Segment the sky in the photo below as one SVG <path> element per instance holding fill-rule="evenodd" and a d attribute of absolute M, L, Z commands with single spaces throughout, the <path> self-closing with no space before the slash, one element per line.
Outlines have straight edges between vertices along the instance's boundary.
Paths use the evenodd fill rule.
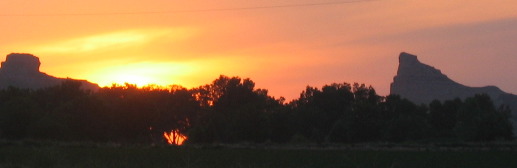
<path fill-rule="evenodd" d="M 335 82 L 360 83 L 373 86 L 380 95 L 389 95 L 389 86 L 397 70 L 399 52 L 416 54 L 421 62 L 434 66 L 457 82 L 470 86 L 496 85 L 506 92 L 517 94 L 517 65 L 517 0 L 438 0 L 434 1 L 406 0 L 222 0 L 215 1 L 203 0 L 180 1 L 176 0 L 87 0 L 1 0 L 0 8 L 0 60 L 10 53 L 30 53 L 39 57 L 42 64 L 40 70 L 53 76 L 85 79 L 103 86 L 127 82 L 141 86 L 150 83 L 161 85 L 177 84 L 190 88 L 210 83 L 220 75 L 235 76 L 252 79 L 257 87 L 268 89 L 271 96 L 295 99 L 307 85 L 319 87 Z"/>

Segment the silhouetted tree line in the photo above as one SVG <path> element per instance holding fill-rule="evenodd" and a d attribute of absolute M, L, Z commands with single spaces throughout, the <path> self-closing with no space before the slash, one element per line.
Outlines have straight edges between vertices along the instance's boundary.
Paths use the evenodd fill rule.
<path fill-rule="evenodd" d="M 175 130 L 188 136 L 188 143 L 236 143 L 245 142 L 262 143 L 266 142 L 283 143 L 346 143 L 369 142 L 439 141 L 479 141 L 508 140 L 512 139 L 512 127 L 509 120 L 510 110 L 507 106 L 495 107 L 489 96 L 482 94 L 462 100 L 458 99 L 443 102 L 434 101 L 428 105 L 417 105 L 396 95 L 384 97 L 378 95 L 373 88 L 361 84 L 335 83 L 318 88 L 309 86 L 301 93 L 299 98 L 288 103 L 282 98 L 275 98 L 268 95 L 268 90 L 256 89 L 253 81 L 236 77 L 221 76 L 210 84 L 191 89 L 175 86 L 167 88 L 151 86 L 140 88 L 130 84 L 106 87 L 94 92 L 81 90 L 79 82 L 69 80 L 58 86 L 37 90 L 21 89 L 10 87 L 0 91 L 0 138 L 13 140 L 28 139 L 70 141 L 84 141 L 130 143 L 164 143 L 163 133 Z"/>

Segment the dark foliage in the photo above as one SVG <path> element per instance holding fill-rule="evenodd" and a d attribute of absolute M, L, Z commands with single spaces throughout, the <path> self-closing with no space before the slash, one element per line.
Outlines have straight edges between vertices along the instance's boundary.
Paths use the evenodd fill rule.
<path fill-rule="evenodd" d="M 13 140 L 28 139 L 130 143 L 165 143 L 163 133 L 175 130 L 188 136 L 188 143 L 239 143 L 243 142 L 256 143 L 272 142 L 277 143 L 336 143 L 430 141 L 437 140 L 470 141 L 512 140 L 512 127 L 510 121 L 510 110 L 506 105 L 496 108 L 488 95 L 477 95 L 463 101 L 458 99 L 443 102 L 434 101 L 427 106 L 423 105 L 419 106 L 396 95 L 384 97 L 377 95 L 374 89 L 361 84 L 335 83 L 318 88 L 309 86 L 301 93 L 299 98 L 288 103 L 282 98 L 278 99 L 268 95 L 268 91 L 264 89 L 256 89 L 253 80 L 236 77 L 221 76 L 210 84 L 191 89 L 175 86 L 165 88 L 150 86 L 140 88 L 130 84 L 105 87 L 96 92 L 82 91 L 79 82 L 69 80 L 58 86 L 36 90 L 21 89 L 10 87 L 0 91 L 0 138 Z"/>

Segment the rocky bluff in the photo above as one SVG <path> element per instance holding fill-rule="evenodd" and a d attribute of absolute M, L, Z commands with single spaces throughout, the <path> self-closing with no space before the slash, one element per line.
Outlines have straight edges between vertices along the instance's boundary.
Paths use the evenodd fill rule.
<path fill-rule="evenodd" d="M 514 126 L 514 134 L 517 134 L 517 95 L 509 94 L 494 86 L 476 87 L 469 87 L 456 82 L 450 79 L 439 70 L 431 66 L 421 63 L 416 56 L 408 53 L 402 52 L 399 56 L 399 65 L 397 74 L 394 78 L 390 88 L 390 94 L 395 94 L 419 104 L 423 103 L 427 104 L 436 99 L 441 101 L 450 100 L 457 98 L 464 99 L 475 95 L 484 93 L 489 95 L 497 106 L 504 104 L 510 106 L 512 113 L 512 118 Z"/>
<path fill-rule="evenodd" d="M 12 53 L 7 56 L 5 61 L 1 63 L 0 72 L 0 89 L 3 89 L 12 86 L 20 88 L 38 89 L 57 85 L 61 84 L 64 80 L 75 80 L 75 79 L 58 78 L 45 74 L 47 73 L 40 72 L 39 68 L 41 64 L 39 58 L 30 54 Z M 96 90 L 100 87 L 97 84 L 91 83 L 85 80 L 76 80 L 82 83 L 81 88 L 89 90 Z"/>

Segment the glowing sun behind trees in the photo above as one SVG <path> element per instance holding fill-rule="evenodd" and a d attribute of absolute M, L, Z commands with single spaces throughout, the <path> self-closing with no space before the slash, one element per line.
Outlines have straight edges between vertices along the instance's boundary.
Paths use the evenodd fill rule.
<path fill-rule="evenodd" d="M 172 130 L 169 132 L 165 132 L 163 133 L 164 137 L 167 141 L 168 144 L 174 145 L 178 145 L 178 146 L 183 144 L 183 143 L 187 138 L 187 137 L 179 132 L 179 130 L 175 129 L 177 130 Z"/>

